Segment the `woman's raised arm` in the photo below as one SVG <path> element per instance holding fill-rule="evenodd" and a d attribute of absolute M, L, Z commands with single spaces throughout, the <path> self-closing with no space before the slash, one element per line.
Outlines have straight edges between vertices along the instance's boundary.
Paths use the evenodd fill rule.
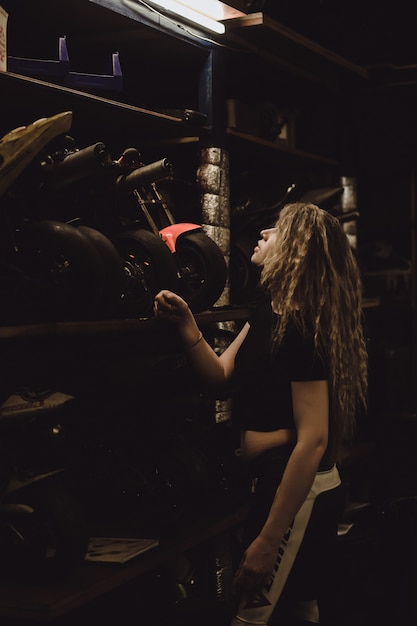
<path fill-rule="evenodd" d="M 156 317 L 167 320 L 176 326 L 188 359 L 204 384 L 213 389 L 220 389 L 228 383 L 233 375 L 235 356 L 249 329 L 249 324 L 247 323 L 226 350 L 219 357 L 205 340 L 187 303 L 179 295 L 167 290 L 162 290 L 155 296 L 154 311 Z"/>

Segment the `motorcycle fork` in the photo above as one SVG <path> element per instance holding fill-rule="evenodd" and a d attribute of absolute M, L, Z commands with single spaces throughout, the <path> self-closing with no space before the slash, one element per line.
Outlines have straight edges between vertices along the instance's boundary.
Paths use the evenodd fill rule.
<path fill-rule="evenodd" d="M 148 225 L 154 234 L 161 238 L 160 230 L 148 207 L 149 206 L 161 208 L 167 220 L 169 225 L 175 224 L 175 221 L 171 212 L 156 187 L 154 183 L 150 183 L 150 189 L 151 193 L 146 194 L 146 198 L 138 189 L 133 189 L 133 194 Z"/>
<path fill-rule="evenodd" d="M 161 239 L 171 252 L 175 262 L 177 275 L 180 279 L 183 274 L 183 268 L 177 253 L 171 249 L 163 235 L 161 233 L 159 228 L 148 207 L 148 205 L 160 208 L 168 222 L 168 225 L 174 225 L 176 222 L 170 210 L 157 189 L 155 183 L 151 183 L 149 186 L 152 192 L 146 200 L 137 188 L 133 190 L 133 194 L 148 225 L 152 232 Z"/>

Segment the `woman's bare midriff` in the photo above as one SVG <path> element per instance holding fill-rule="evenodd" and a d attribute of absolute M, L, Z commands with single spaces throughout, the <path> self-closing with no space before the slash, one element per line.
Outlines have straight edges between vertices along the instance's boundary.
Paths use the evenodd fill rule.
<path fill-rule="evenodd" d="M 262 432 L 247 430 L 241 432 L 241 456 L 246 461 L 252 460 L 261 454 L 271 449 L 290 444 L 295 442 L 296 438 L 296 434 L 295 430 L 289 429 L 281 429 L 276 431 L 266 432 Z"/>

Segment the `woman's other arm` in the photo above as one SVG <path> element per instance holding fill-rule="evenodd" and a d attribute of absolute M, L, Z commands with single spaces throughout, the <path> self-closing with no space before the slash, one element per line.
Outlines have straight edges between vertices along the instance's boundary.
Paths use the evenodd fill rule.
<path fill-rule="evenodd" d="M 297 382 L 292 383 L 293 406 L 297 440 L 286 467 L 278 490 L 265 523 L 260 533 L 246 551 L 236 575 L 236 582 L 244 587 L 255 588 L 267 582 L 272 572 L 282 539 L 308 494 L 327 446 L 328 438 L 328 381 L 319 381 Z"/>

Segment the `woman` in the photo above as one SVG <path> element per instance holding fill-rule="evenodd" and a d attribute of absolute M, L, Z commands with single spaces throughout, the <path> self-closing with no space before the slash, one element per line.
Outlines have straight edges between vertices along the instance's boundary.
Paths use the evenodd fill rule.
<path fill-rule="evenodd" d="M 261 267 L 261 282 L 267 294 L 230 346 L 219 357 L 206 342 L 187 304 L 175 294 L 162 290 L 155 299 L 155 314 L 176 324 L 190 362 L 206 383 L 215 388 L 224 388 L 232 380 L 238 391 L 233 408 L 233 419 L 241 431 L 241 454 L 253 473 L 253 500 L 245 526 L 244 553 L 235 577 L 241 600 L 232 624 L 284 624 L 292 611 L 298 611 L 298 618 L 314 624 L 319 621 L 318 607 L 327 579 L 329 548 L 336 535 L 338 517 L 343 501 L 337 464 L 342 442 L 352 435 L 357 411 L 366 406 L 367 382 L 367 352 L 361 324 L 361 299 L 362 287 L 359 270 L 345 234 L 338 220 L 325 211 L 310 203 L 294 203 L 283 207 L 274 228 L 263 230 L 251 260 Z M 324 603 L 320 620 L 326 620 Z"/>

